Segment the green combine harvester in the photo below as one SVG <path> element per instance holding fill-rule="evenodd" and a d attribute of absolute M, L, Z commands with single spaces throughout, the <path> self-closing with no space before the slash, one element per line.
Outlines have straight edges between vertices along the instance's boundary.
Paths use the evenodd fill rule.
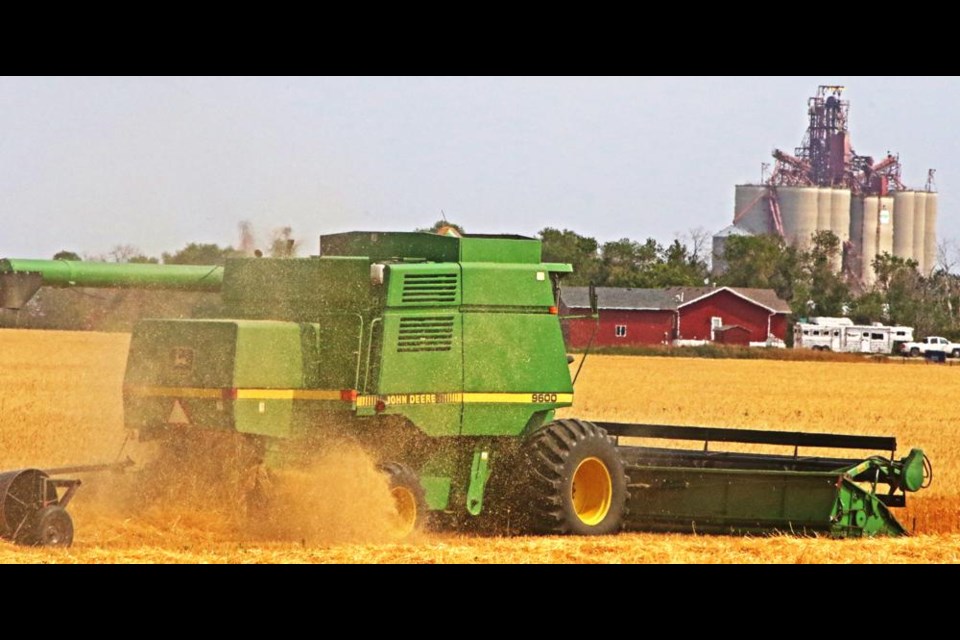
<path fill-rule="evenodd" d="M 389 477 L 399 516 L 411 530 L 427 517 L 456 527 L 485 522 L 497 531 L 590 535 L 615 533 L 624 529 L 729 533 L 787 532 L 845 537 L 906 534 L 889 509 L 905 505 L 905 494 L 925 487 L 931 475 L 929 463 L 919 448 L 898 459 L 896 438 L 554 419 L 556 410 L 573 404 L 573 383 L 561 327 L 561 282 L 571 265 L 542 262 L 539 240 L 510 235 L 456 237 L 423 233 L 355 232 L 321 236 L 321 255 L 302 259 L 229 259 L 225 267 L 105 264 L 11 259 L 0 261 L 0 302 L 7 308 L 21 308 L 41 286 L 165 288 L 222 292 L 222 318 L 141 320 L 133 330 L 123 389 L 125 425 L 143 440 L 162 439 L 173 447 L 196 442 L 200 433 L 236 434 L 267 468 L 283 467 L 332 436 L 345 436 L 364 445 Z M 18 531 L 33 531 L 25 541 L 45 540 L 31 516 L 57 504 L 56 492 L 46 485 L 25 499 L 36 508 L 15 510 L 20 521 L 5 520 L 0 490 L 0 534 L 18 540 Z M 722 451 L 722 443 L 781 445 L 790 453 L 779 455 Z M 801 448 L 828 448 L 860 452 L 840 457 L 801 456 Z M 678 448 L 636 446 L 645 439 L 683 441 Z"/>

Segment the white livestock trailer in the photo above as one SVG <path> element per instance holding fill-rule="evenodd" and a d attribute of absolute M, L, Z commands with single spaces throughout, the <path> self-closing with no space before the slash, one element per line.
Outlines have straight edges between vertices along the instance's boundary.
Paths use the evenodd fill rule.
<path fill-rule="evenodd" d="M 848 318 L 813 317 L 806 322 L 799 322 L 794 325 L 793 348 L 803 348 L 815 350 L 840 352 L 888 354 L 897 352 L 899 344 L 913 341 L 913 327 L 889 326 L 878 323 L 866 325 L 856 325 Z"/>

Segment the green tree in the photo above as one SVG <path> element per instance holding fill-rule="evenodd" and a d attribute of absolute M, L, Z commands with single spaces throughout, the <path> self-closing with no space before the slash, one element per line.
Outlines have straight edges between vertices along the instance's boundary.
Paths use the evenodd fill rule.
<path fill-rule="evenodd" d="M 800 254 L 801 266 L 798 282 L 794 286 L 794 295 L 803 299 L 808 314 L 822 316 L 842 316 L 844 307 L 852 299 L 849 288 L 836 269 L 841 263 L 840 239 L 829 230 L 821 230 L 814 233 L 810 249 Z"/>
<path fill-rule="evenodd" d="M 802 256 L 795 247 L 786 245 L 781 237 L 769 235 L 728 237 L 725 244 L 724 259 L 727 264 L 727 271 L 716 280 L 718 284 L 740 287 L 769 288 L 774 290 L 780 298 L 788 302 L 795 313 L 799 315 L 806 315 L 808 298 L 803 295 L 805 291 L 801 286 L 800 296 L 796 295 L 797 284 L 801 282 Z"/>
<path fill-rule="evenodd" d="M 72 251 L 65 250 L 62 250 L 53 255 L 53 260 L 83 261 L 80 255 Z"/>
<path fill-rule="evenodd" d="M 542 254 L 545 261 L 573 264 L 574 273 L 565 280 L 567 284 L 575 286 L 592 285 L 614 287 L 649 288 L 676 286 L 702 286 L 708 275 L 708 267 L 701 254 L 702 245 L 695 232 L 693 250 L 678 239 L 665 248 L 653 238 L 649 238 L 642 243 L 627 238 L 606 242 L 601 247 L 595 238 L 582 236 L 568 229 L 560 230 L 548 227 L 541 230 L 538 235 L 542 243 Z"/>
<path fill-rule="evenodd" d="M 182 249 L 171 254 L 166 252 L 162 253 L 162 260 L 164 264 L 215 265 L 223 265 L 227 258 L 240 257 L 242 253 L 230 247 L 221 247 L 217 244 L 189 243 Z"/>
<path fill-rule="evenodd" d="M 944 287 L 949 278 L 945 272 L 936 272 L 926 279 L 918 273 L 916 261 L 892 255 L 886 252 L 875 257 L 871 265 L 877 276 L 873 289 L 864 298 L 880 298 L 883 306 L 881 320 L 914 327 L 918 335 L 951 334 L 956 329 L 950 297 L 950 286 Z"/>
<path fill-rule="evenodd" d="M 566 286 L 585 286 L 591 284 L 600 285 L 600 261 L 598 253 L 599 246 L 596 239 L 580 235 L 568 229 L 560 230 L 548 227 L 537 232 L 542 244 L 542 258 L 545 262 L 566 263 L 572 265 L 574 272 L 563 279 Z"/>
<path fill-rule="evenodd" d="M 938 322 L 935 333 L 955 340 L 960 340 L 960 276 L 951 273 L 945 268 L 939 268 L 933 272 L 929 278 L 925 280 L 927 295 L 933 300 L 936 307 L 936 318 Z"/>
<path fill-rule="evenodd" d="M 604 286 L 619 287 L 648 287 L 653 286 L 653 271 L 662 261 L 663 248 L 652 238 L 641 244 L 625 237 L 615 241 L 604 243 L 601 250 L 601 279 Z"/>
<path fill-rule="evenodd" d="M 852 301 L 849 312 L 849 316 L 854 323 L 859 324 L 868 324 L 872 322 L 880 321 L 884 313 L 885 304 L 883 295 L 877 291 L 867 291 Z"/>
<path fill-rule="evenodd" d="M 708 266 L 696 249 L 692 249 L 676 238 L 673 243 L 662 251 L 662 257 L 657 263 L 648 268 L 649 273 L 646 279 L 651 287 L 690 286 L 701 286 L 708 280 L 709 272 Z"/>

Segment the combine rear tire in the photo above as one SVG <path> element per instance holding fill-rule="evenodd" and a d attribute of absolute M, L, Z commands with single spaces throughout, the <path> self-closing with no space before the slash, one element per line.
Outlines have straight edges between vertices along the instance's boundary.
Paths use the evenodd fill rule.
<path fill-rule="evenodd" d="M 604 430 L 589 422 L 573 419 L 552 422 L 533 433 L 524 444 L 524 461 L 527 473 L 525 479 L 526 507 L 529 511 L 529 528 L 536 533 L 560 534 L 597 535 L 614 533 L 621 530 L 627 495 L 627 482 L 620 454 Z"/>
<path fill-rule="evenodd" d="M 420 528 L 427 514 L 425 492 L 416 473 L 404 464 L 395 462 L 389 462 L 381 465 L 381 470 L 385 472 L 388 476 L 390 492 L 396 508 L 396 529 L 398 534 L 403 537 Z"/>

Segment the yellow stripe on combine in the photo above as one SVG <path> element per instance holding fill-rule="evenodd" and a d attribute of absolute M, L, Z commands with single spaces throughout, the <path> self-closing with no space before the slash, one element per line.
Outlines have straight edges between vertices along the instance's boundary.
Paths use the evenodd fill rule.
<path fill-rule="evenodd" d="M 388 406 L 428 404 L 449 404 L 502 403 L 535 404 L 573 403 L 573 393 L 538 392 L 534 393 L 513 393 L 453 392 L 451 393 L 402 393 L 394 394 L 358 396 L 356 403 L 358 407 L 374 407 L 379 400 Z"/>
<path fill-rule="evenodd" d="M 573 402 L 573 393 L 464 393 L 463 403 L 535 403 Z"/>
<path fill-rule="evenodd" d="M 261 389 L 241 388 L 236 390 L 236 399 L 272 400 L 340 400 L 341 396 L 340 390 L 292 389 Z M 125 388 L 125 394 L 140 397 L 162 397 L 223 399 L 225 390 L 216 388 L 138 386 Z"/>
<path fill-rule="evenodd" d="M 460 392 L 440 393 L 406 393 L 358 396 L 356 400 L 356 407 L 374 407 L 379 400 L 389 406 L 429 404 L 536 404 L 573 403 L 573 393 L 536 392 L 531 393 Z M 267 389 L 237 388 L 235 392 L 235 399 L 242 400 L 315 400 L 338 401 L 342 399 L 341 390 L 309 389 Z M 211 399 L 224 399 L 225 389 L 214 388 L 138 386 L 124 389 L 127 395 L 141 397 L 165 397 Z"/>

